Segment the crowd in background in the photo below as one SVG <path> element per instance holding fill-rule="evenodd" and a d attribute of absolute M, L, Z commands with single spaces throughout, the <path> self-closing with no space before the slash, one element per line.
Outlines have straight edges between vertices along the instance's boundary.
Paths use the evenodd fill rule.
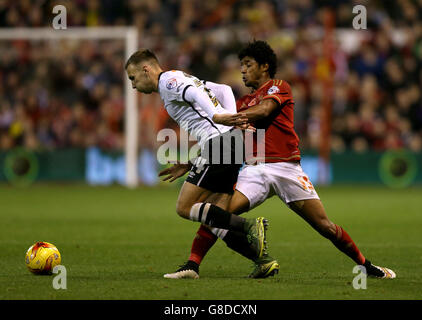
<path fill-rule="evenodd" d="M 35 0 L 0 0 L 0 27 L 35 27 L 50 26 L 53 18 L 52 7 L 62 3 L 67 9 L 67 26 L 135 26 L 139 33 L 139 46 L 153 49 L 164 68 L 183 70 L 203 79 L 231 85 L 237 97 L 249 92 L 241 81 L 237 51 L 251 39 L 267 40 L 279 56 L 277 77 L 291 83 L 295 102 L 295 126 L 300 137 L 302 150 L 316 150 L 323 138 L 320 133 L 324 101 L 328 92 L 324 84 L 331 69 L 333 77 L 332 98 L 331 146 L 333 151 L 339 152 L 350 149 L 358 151 L 406 148 L 416 152 L 422 150 L 422 0 L 376 1 L 359 1 L 263 0 L 259 1 L 213 0 L 130 0 L 124 1 L 102 0 L 51 1 Z M 97 146 L 111 150 L 122 150 L 124 146 L 124 41 L 112 40 L 90 41 L 48 41 L 0 40 L 0 150 L 8 150 L 16 146 L 24 146 L 33 149 L 48 149 Z M 139 95 L 140 147 L 155 148 L 157 130 L 174 125 L 162 105 L 158 95 Z M 353 7 L 362 3 L 367 9 L 367 30 L 356 31 L 352 39 L 336 36 L 331 46 L 328 59 L 322 34 L 327 8 L 331 8 L 335 16 L 336 27 L 352 31 Z"/>

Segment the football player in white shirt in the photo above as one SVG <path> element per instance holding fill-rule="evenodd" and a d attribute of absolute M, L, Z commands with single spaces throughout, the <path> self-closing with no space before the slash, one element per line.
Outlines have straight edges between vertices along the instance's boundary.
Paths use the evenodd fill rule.
<path fill-rule="evenodd" d="M 236 138 L 243 138 L 239 129 L 233 129 L 232 124 L 242 126 L 248 121 L 243 114 L 236 114 L 235 100 L 230 87 L 223 85 L 212 84 L 208 85 L 227 91 L 225 105 L 229 111 L 223 107 L 210 89 L 201 81 L 197 78 L 180 71 L 163 71 L 154 53 L 147 49 L 143 49 L 134 53 L 126 62 L 125 69 L 134 89 L 140 92 L 148 94 L 158 92 L 169 115 L 184 129 L 196 137 L 201 148 L 201 155 L 198 157 L 180 191 L 176 207 L 176 211 L 181 217 L 202 223 L 208 226 L 244 233 L 250 240 L 250 245 L 261 257 L 266 251 L 266 230 L 268 223 L 263 217 L 248 219 L 232 214 L 217 205 L 228 204 L 227 198 L 233 193 L 238 174 L 243 162 L 243 139 L 236 143 Z M 196 277 L 195 272 L 188 265 L 185 270 L 179 270 L 186 273 L 186 277 Z M 211 199 L 214 194 L 221 201 L 213 204 L 203 201 Z M 217 153 L 217 162 L 213 156 Z"/>

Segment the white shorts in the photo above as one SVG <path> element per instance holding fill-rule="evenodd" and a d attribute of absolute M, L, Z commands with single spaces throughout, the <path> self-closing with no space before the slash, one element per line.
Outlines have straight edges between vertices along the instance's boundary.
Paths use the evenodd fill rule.
<path fill-rule="evenodd" d="M 299 163 L 283 162 L 277 163 L 262 163 L 255 165 L 245 165 L 239 174 L 236 186 L 236 189 L 246 196 L 249 200 L 251 209 L 259 205 L 269 198 L 276 194 L 286 205 L 290 202 L 309 199 L 320 199 L 311 182 Z"/>

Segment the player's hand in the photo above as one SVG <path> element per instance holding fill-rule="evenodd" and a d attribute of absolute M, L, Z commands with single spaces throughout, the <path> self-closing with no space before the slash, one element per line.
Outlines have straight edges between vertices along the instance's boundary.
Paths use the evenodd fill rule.
<path fill-rule="evenodd" d="M 165 181 L 169 180 L 169 182 L 172 182 L 179 178 L 183 176 L 191 169 L 192 165 L 191 163 L 183 164 L 182 164 L 179 161 L 175 162 L 169 162 L 174 164 L 170 167 L 163 170 L 159 172 L 158 176 L 161 177 L 161 176 L 165 176 L 163 180 L 161 181 Z"/>
<path fill-rule="evenodd" d="M 215 114 L 212 119 L 215 123 L 228 126 L 238 126 L 243 125 L 248 123 L 248 119 L 245 113 L 237 113 L 235 114 Z"/>
<path fill-rule="evenodd" d="M 256 128 L 250 124 L 248 123 L 246 124 L 241 124 L 243 125 L 234 126 L 238 129 L 240 129 L 246 131 L 252 132 L 256 132 Z"/>

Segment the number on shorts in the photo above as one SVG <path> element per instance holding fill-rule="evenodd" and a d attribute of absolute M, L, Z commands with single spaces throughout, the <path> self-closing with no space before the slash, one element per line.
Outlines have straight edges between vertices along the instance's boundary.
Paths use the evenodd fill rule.
<path fill-rule="evenodd" d="M 315 190 L 311 182 L 307 176 L 299 176 L 298 179 L 300 182 L 304 190 L 309 191 Z"/>
<path fill-rule="evenodd" d="M 207 161 L 208 160 L 199 156 L 196 160 L 194 164 L 194 165 L 196 168 L 196 173 L 198 174 L 203 170 L 205 165 Z"/>

